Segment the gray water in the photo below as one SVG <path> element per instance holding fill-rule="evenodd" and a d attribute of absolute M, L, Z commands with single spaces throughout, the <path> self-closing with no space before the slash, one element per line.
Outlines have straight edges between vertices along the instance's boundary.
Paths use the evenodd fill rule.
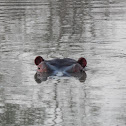
<path fill-rule="evenodd" d="M 124 0 L 0 0 L 0 126 L 126 126 L 126 1 Z M 45 59 L 62 58 L 69 57 L 77 60 L 82 56 L 86 58 L 88 63 L 86 73 L 87 76 L 85 82 L 80 82 L 78 78 L 74 77 L 48 77 L 48 79 L 39 84 L 35 81 L 34 77 L 37 68 L 34 64 L 34 58 L 40 54 Z"/>

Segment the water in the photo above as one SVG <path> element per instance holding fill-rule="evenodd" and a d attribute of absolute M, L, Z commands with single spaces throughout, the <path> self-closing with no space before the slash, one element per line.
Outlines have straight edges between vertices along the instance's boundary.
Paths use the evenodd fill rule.
<path fill-rule="evenodd" d="M 126 126 L 126 64 L 126 6 L 126 0 L 55 0 L 15 0 L 0 0 L 0 126 Z M 77 60 L 80 57 L 84 56 L 87 60 L 88 63 L 86 72 L 87 76 L 84 82 L 75 77 L 50 77 L 41 83 L 36 83 L 34 76 L 36 72 L 36 67 L 34 64 L 34 58 L 39 55 L 46 59 L 60 58 L 69 57 Z"/>

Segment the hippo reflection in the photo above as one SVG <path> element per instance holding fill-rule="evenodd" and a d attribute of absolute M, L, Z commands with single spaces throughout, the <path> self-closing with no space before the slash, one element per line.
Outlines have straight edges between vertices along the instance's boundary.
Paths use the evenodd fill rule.
<path fill-rule="evenodd" d="M 40 56 L 37 56 L 35 59 L 35 64 L 36 64 L 38 68 L 37 71 L 35 75 L 35 79 L 37 83 L 41 83 L 42 81 L 46 81 L 49 76 L 59 76 L 76 77 L 81 81 L 85 81 L 86 77 L 86 72 L 85 74 L 84 68 L 86 67 L 87 63 L 86 59 L 82 57 L 77 60 L 79 61 L 77 61 L 73 59 L 67 58 L 61 59 L 45 60 Z"/>

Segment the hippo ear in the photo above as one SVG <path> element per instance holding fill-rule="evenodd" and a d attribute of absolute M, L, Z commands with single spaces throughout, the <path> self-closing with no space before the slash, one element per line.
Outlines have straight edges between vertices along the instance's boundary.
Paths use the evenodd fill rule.
<path fill-rule="evenodd" d="M 78 59 L 80 60 L 76 61 L 84 68 L 87 64 L 87 62 L 85 58 L 82 57 Z"/>
<path fill-rule="evenodd" d="M 38 65 L 43 61 L 45 60 L 40 56 L 37 56 L 34 61 L 36 65 Z"/>

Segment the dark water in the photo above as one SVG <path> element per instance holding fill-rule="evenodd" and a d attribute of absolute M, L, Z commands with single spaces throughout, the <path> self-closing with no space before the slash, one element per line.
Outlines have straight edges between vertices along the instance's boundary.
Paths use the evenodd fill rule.
<path fill-rule="evenodd" d="M 126 1 L 124 0 L 47 0 L 0 0 L 0 126 L 126 126 Z M 38 85 L 33 78 L 36 71 L 36 67 L 34 64 L 34 59 L 37 55 L 41 55 L 44 59 L 62 58 L 67 57 L 77 59 L 83 56 L 87 59 L 88 63 L 86 72 L 87 76 L 85 82 L 81 82 L 75 77 L 67 78 L 69 77 L 52 77 Z"/>

